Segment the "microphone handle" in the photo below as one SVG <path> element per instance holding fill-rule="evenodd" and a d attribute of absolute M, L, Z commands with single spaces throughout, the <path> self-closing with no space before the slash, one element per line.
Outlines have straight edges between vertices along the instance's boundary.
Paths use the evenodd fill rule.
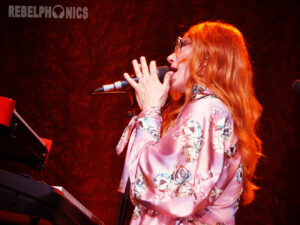
<path fill-rule="evenodd" d="M 129 87 L 130 85 L 126 80 L 123 80 L 115 82 L 114 83 L 101 86 L 101 87 L 94 90 L 93 90 L 91 94 L 95 94 L 101 92 L 99 93 L 107 92 L 111 92 L 119 90 L 125 88 Z M 158 76 L 160 81 L 163 82 L 165 74 L 169 71 L 169 67 L 167 66 L 161 66 L 157 68 Z M 132 78 L 134 81 L 138 82 L 138 78 L 136 77 Z"/>

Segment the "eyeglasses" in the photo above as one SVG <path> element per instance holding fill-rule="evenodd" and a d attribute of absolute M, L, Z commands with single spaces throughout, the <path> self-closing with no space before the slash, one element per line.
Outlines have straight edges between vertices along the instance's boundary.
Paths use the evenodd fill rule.
<path fill-rule="evenodd" d="M 175 52 L 179 52 L 183 47 L 188 45 L 191 44 L 191 40 L 186 38 L 178 37 L 177 40 L 175 47 Z"/>

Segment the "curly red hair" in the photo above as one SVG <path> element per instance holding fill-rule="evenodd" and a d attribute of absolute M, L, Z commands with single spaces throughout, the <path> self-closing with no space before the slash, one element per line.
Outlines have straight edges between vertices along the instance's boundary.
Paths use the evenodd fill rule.
<path fill-rule="evenodd" d="M 243 165 L 244 187 L 242 198 L 244 204 L 250 203 L 254 198 L 254 190 L 259 188 L 252 182 L 258 159 L 261 155 L 261 141 L 257 135 L 258 122 L 262 112 L 262 107 L 256 98 L 253 86 L 253 73 L 249 57 L 244 38 L 240 31 L 232 25 L 219 22 L 205 22 L 193 26 L 185 33 L 184 37 L 191 40 L 193 49 L 191 53 L 186 60 L 190 61 L 190 76 L 187 81 L 184 96 L 178 96 L 178 94 L 170 93 L 173 99 L 172 103 L 167 105 L 163 115 L 163 133 L 173 124 L 177 115 L 191 100 L 191 92 L 192 88 L 195 84 L 199 84 L 208 88 L 213 92 L 215 96 L 225 103 L 229 109 L 234 123 L 234 130 L 238 140 L 238 148 L 242 155 Z"/>

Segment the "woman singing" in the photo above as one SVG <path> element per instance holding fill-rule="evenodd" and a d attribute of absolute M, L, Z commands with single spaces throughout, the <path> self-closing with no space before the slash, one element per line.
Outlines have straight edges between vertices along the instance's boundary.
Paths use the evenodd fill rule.
<path fill-rule="evenodd" d="M 124 77 L 134 89 L 141 112 L 138 116 L 133 118 L 123 134 L 117 148 L 119 154 L 129 140 L 124 169 L 119 191 L 124 191 L 128 176 L 131 186 L 131 199 L 135 208 L 130 224 L 153 224 L 157 225 L 168 224 L 235 224 L 235 214 L 238 209 L 240 197 L 246 205 L 253 200 L 256 187 L 252 182 L 256 165 L 261 152 L 261 142 L 256 133 L 256 126 L 262 112 L 262 108 L 255 96 L 252 81 L 253 75 L 245 42 L 241 33 L 231 25 L 218 22 L 205 22 L 191 27 L 182 38 L 178 38 L 175 50 L 167 59 L 170 64 L 171 71 L 166 74 L 163 84 L 159 81 L 155 61 L 151 61 L 148 67 L 145 57 L 140 57 L 140 62 L 133 60 L 134 71 L 139 80 L 138 84 L 125 72 Z M 171 101 L 164 108 L 163 116 L 161 118 L 161 110 L 166 101 L 170 89 Z"/>

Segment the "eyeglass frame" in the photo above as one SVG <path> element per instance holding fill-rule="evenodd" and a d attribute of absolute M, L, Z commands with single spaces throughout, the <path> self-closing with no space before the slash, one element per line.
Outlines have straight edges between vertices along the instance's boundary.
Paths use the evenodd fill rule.
<path fill-rule="evenodd" d="M 175 52 L 180 52 L 181 49 L 186 46 L 190 44 L 191 44 L 191 40 L 183 37 L 178 36 L 177 41 L 176 39 Z"/>

